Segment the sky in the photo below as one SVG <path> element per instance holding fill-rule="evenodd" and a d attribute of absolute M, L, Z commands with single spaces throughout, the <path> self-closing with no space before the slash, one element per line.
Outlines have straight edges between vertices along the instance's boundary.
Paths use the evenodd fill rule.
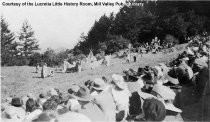
<path fill-rule="evenodd" d="M 35 6 L 35 3 L 56 2 L 73 2 L 71 3 L 78 2 L 92 2 L 90 3 L 97 2 L 111 2 L 113 3 L 118 2 L 122 2 L 125 0 L 67 0 L 30 0 L 31 3 L 33 3 L 33 6 L 6 6 L 5 3 L 22 3 L 30 1 L 28 0 L 1 0 L 1 13 L 8 23 L 9 25 L 9 29 L 17 35 L 20 31 L 22 25 L 25 20 L 30 24 L 35 32 L 35 36 L 39 43 L 41 50 L 45 50 L 49 47 L 55 49 L 60 48 L 64 48 L 71 49 L 75 46 L 78 41 L 80 36 L 83 31 L 86 35 L 90 29 L 93 25 L 95 21 L 99 19 L 104 14 L 108 15 L 112 12 L 117 13 L 122 6 L 117 5 L 111 6 L 54 6 Z M 4 6 L 3 4 L 4 1 Z"/>

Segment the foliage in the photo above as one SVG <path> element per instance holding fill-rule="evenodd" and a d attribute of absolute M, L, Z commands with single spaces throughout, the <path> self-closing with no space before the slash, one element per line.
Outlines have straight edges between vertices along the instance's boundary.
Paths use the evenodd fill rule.
<path fill-rule="evenodd" d="M 7 27 L 9 26 L 5 19 L 4 19 L 2 15 L 1 18 L 1 65 L 14 65 L 15 63 L 16 57 L 18 53 L 17 47 L 18 45 L 16 41 L 15 43 L 15 36 L 13 32 L 11 32 L 11 30 Z"/>
<path fill-rule="evenodd" d="M 41 62 L 42 60 L 42 54 L 41 54 L 37 52 L 35 53 L 33 53 L 30 57 L 29 59 L 30 63 L 29 61 L 29 66 L 35 66 Z"/>
<path fill-rule="evenodd" d="M 207 11 L 210 11 L 210 2 L 206 1 L 152 1 L 141 1 L 137 0 L 135 1 L 143 3 L 143 6 L 123 6 L 115 16 L 113 13 L 109 16 L 103 15 L 92 27 L 88 33 L 87 36 L 83 36 L 82 40 L 78 44 L 74 49 L 75 52 L 78 48 L 81 52 L 87 53 L 89 49 L 93 49 L 95 54 L 101 51 L 101 50 L 110 53 L 117 51 L 123 48 L 121 39 L 116 39 L 116 37 L 121 37 L 136 46 L 142 43 L 149 42 L 156 36 L 160 39 L 163 44 L 163 40 L 168 41 L 174 41 L 177 43 L 183 43 L 187 42 L 186 38 L 194 35 L 203 33 L 205 31 L 210 32 L 210 16 Z"/>
<path fill-rule="evenodd" d="M 35 50 L 39 50 L 39 46 L 38 42 L 34 36 L 34 31 L 32 29 L 31 24 L 30 26 L 27 20 L 23 23 L 21 30 L 19 34 L 20 46 L 20 48 L 19 48 L 21 52 L 22 56 L 24 56 L 28 59 L 30 55 L 34 53 Z"/>
<path fill-rule="evenodd" d="M 166 43 L 171 44 L 178 44 L 178 42 L 179 44 L 178 39 L 176 39 L 173 35 L 167 34 L 165 38 L 164 43 L 168 44 Z"/>

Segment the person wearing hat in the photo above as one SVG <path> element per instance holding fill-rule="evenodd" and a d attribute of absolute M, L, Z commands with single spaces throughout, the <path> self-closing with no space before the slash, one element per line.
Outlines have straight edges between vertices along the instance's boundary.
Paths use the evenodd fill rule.
<path fill-rule="evenodd" d="M 204 61 L 202 59 L 198 58 L 199 59 L 195 59 L 193 66 L 193 72 L 196 73 L 197 73 L 203 69 L 203 68 L 208 67 L 208 64 Z"/>
<path fill-rule="evenodd" d="M 131 93 L 131 97 L 129 99 L 129 114 L 131 118 L 136 118 L 134 119 L 141 118 L 142 118 L 143 114 L 142 110 L 141 110 L 144 100 L 145 99 L 151 97 L 156 97 L 148 93 L 142 91 L 142 89 L 144 86 L 144 84 L 142 78 L 140 77 L 137 82 L 126 82 L 128 86 L 128 88 Z"/>
<path fill-rule="evenodd" d="M 39 107 L 37 102 L 33 99 L 29 98 L 26 103 L 26 113 L 27 111 L 26 116 L 24 120 L 24 121 L 28 121 L 32 120 L 36 117 L 42 113 L 42 111 L 40 107 Z"/>
<path fill-rule="evenodd" d="M 145 74 L 144 69 L 144 68 L 139 67 L 137 73 L 138 76 L 141 76 Z"/>
<path fill-rule="evenodd" d="M 174 106 L 173 102 L 175 98 L 176 95 L 174 91 L 168 87 L 163 85 L 155 84 L 157 85 L 154 85 L 152 94 L 153 94 L 158 97 L 156 98 L 163 102 L 164 105 L 167 111 L 167 115 L 171 116 L 169 117 L 167 117 L 167 121 L 173 121 L 179 119 L 177 120 L 182 120 L 182 118 L 180 118 L 180 113 L 182 113 L 182 110 Z M 172 120 L 168 120 L 171 118 L 173 118 Z M 170 117 L 173 116 L 175 117 Z M 172 112 L 172 116 L 171 114 Z M 175 119 L 176 118 L 178 119 Z"/>
<path fill-rule="evenodd" d="M 111 92 L 111 87 L 107 84 L 106 84 L 104 80 L 100 78 L 96 78 L 93 82 L 92 87 L 93 91 L 97 92 L 97 95 L 94 96 L 94 100 L 95 102 L 103 112 L 105 115 L 107 121 L 111 122 L 115 122 L 116 117 L 115 108 L 116 108 L 115 104 L 114 99 Z"/>
<path fill-rule="evenodd" d="M 143 105 L 143 110 L 145 115 L 144 118 L 147 121 L 163 121 L 165 119 L 166 115 L 166 110 L 164 104 L 160 101 L 154 98 L 147 98 L 149 99 L 145 99 Z"/>
<path fill-rule="evenodd" d="M 23 108 L 19 107 L 12 106 L 8 106 L 2 114 L 2 118 L 4 118 L 4 121 L 22 121 L 25 117 L 26 112 L 25 111 Z"/>
<path fill-rule="evenodd" d="M 22 119 L 22 117 L 20 118 L 19 114 L 18 116 L 18 112 L 16 108 L 17 107 L 11 106 L 9 106 L 9 108 L 8 106 L 2 114 L 1 117 L 3 122 L 8 122 L 6 121 L 10 122 L 14 122 L 12 121 L 17 122 L 22 122 L 23 118 L 24 120 L 24 115 Z"/>
<path fill-rule="evenodd" d="M 50 88 L 50 89 L 47 93 L 48 98 L 49 98 L 54 95 L 58 96 L 58 92 L 54 89 L 56 88 Z"/>
<path fill-rule="evenodd" d="M 175 71 L 178 78 L 179 82 L 181 85 L 184 85 L 187 84 L 185 85 L 192 84 L 192 81 L 191 80 L 193 76 L 193 72 L 191 68 L 192 67 L 190 67 L 183 61 L 180 65 L 179 64 L 177 68 L 175 68 Z"/>
<path fill-rule="evenodd" d="M 143 80 L 144 86 L 142 90 L 145 92 L 150 93 L 153 87 L 156 82 L 155 75 L 155 74 L 152 70 L 150 71 L 149 71 L 144 75 L 140 78 Z"/>
<path fill-rule="evenodd" d="M 92 96 L 91 96 L 89 91 L 86 87 L 74 85 L 68 90 L 70 96 L 73 98 L 77 99 L 79 103 L 81 106 L 77 111 L 77 112 L 85 115 L 89 118 L 91 119 L 91 121 L 95 122 L 102 121 L 106 121 L 105 116 L 101 109 L 99 108 L 97 104 L 96 105 Z"/>
<path fill-rule="evenodd" d="M 41 93 L 39 96 L 39 98 L 37 100 L 38 104 L 42 107 L 43 105 L 47 100 L 45 95 L 43 94 L 45 93 Z"/>
<path fill-rule="evenodd" d="M 130 91 L 128 89 L 127 85 L 124 81 L 123 77 L 122 76 L 117 74 L 114 74 L 110 77 L 112 77 L 112 93 L 116 106 L 116 114 L 117 112 L 116 117 L 116 121 L 121 121 L 125 120 L 128 114 L 129 110 L 129 98 L 131 95 Z"/>
<path fill-rule="evenodd" d="M 178 85 L 179 83 L 178 76 L 177 78 L 176 72 L 174 66 L 172 69 L 168 70 L 168 71 L 165 76 L 166 82 L 164 83 L 168 83 L 169 82 L 173 84 L 174 85 Z"/>

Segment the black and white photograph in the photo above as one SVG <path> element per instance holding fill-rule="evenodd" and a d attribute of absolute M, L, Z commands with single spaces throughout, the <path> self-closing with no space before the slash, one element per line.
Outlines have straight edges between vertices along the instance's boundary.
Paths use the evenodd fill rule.
<path fill-rule="evenodd" d="M 1 122 L 145 122 L 157 121 L 166 122 L 181 122 L 194 121 L 199 122 L 210 121 L 210 70 L 209 66 L 210 62 L 210 1 L 206 0 L 199 1 L 193 0 L 0 0 L 1 8 L 1 65 L 0 69 L 1 75 Z"/>

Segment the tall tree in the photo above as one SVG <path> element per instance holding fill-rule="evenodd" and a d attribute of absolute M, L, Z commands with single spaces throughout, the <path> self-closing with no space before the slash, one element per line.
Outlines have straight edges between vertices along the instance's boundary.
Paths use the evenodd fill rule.
<path fill-rule="evenodd" d="M 20 48 L 22 55 L 23 56 L 27 58 L 28 59 L 30 55 L 34 53 L 35 50 L 39 50 L 39 45 L 37 40 L 34 36 L 34 32 L 31 26 L 28 22 L 27 19 L 23 24 L 19 35 L 20 45 L 21 47 Z"/>
<path fill-rule="evenodd" d="M 15 41 L 15 36 L 13 32 L 11 32 L 11 30 L 7 27 L 9 26 L 5 19 L 4 20 L 3 16 L 1 16 L 1 65 L 12 65 L 12 62 L 17 52 L 17 43 Z"/>

